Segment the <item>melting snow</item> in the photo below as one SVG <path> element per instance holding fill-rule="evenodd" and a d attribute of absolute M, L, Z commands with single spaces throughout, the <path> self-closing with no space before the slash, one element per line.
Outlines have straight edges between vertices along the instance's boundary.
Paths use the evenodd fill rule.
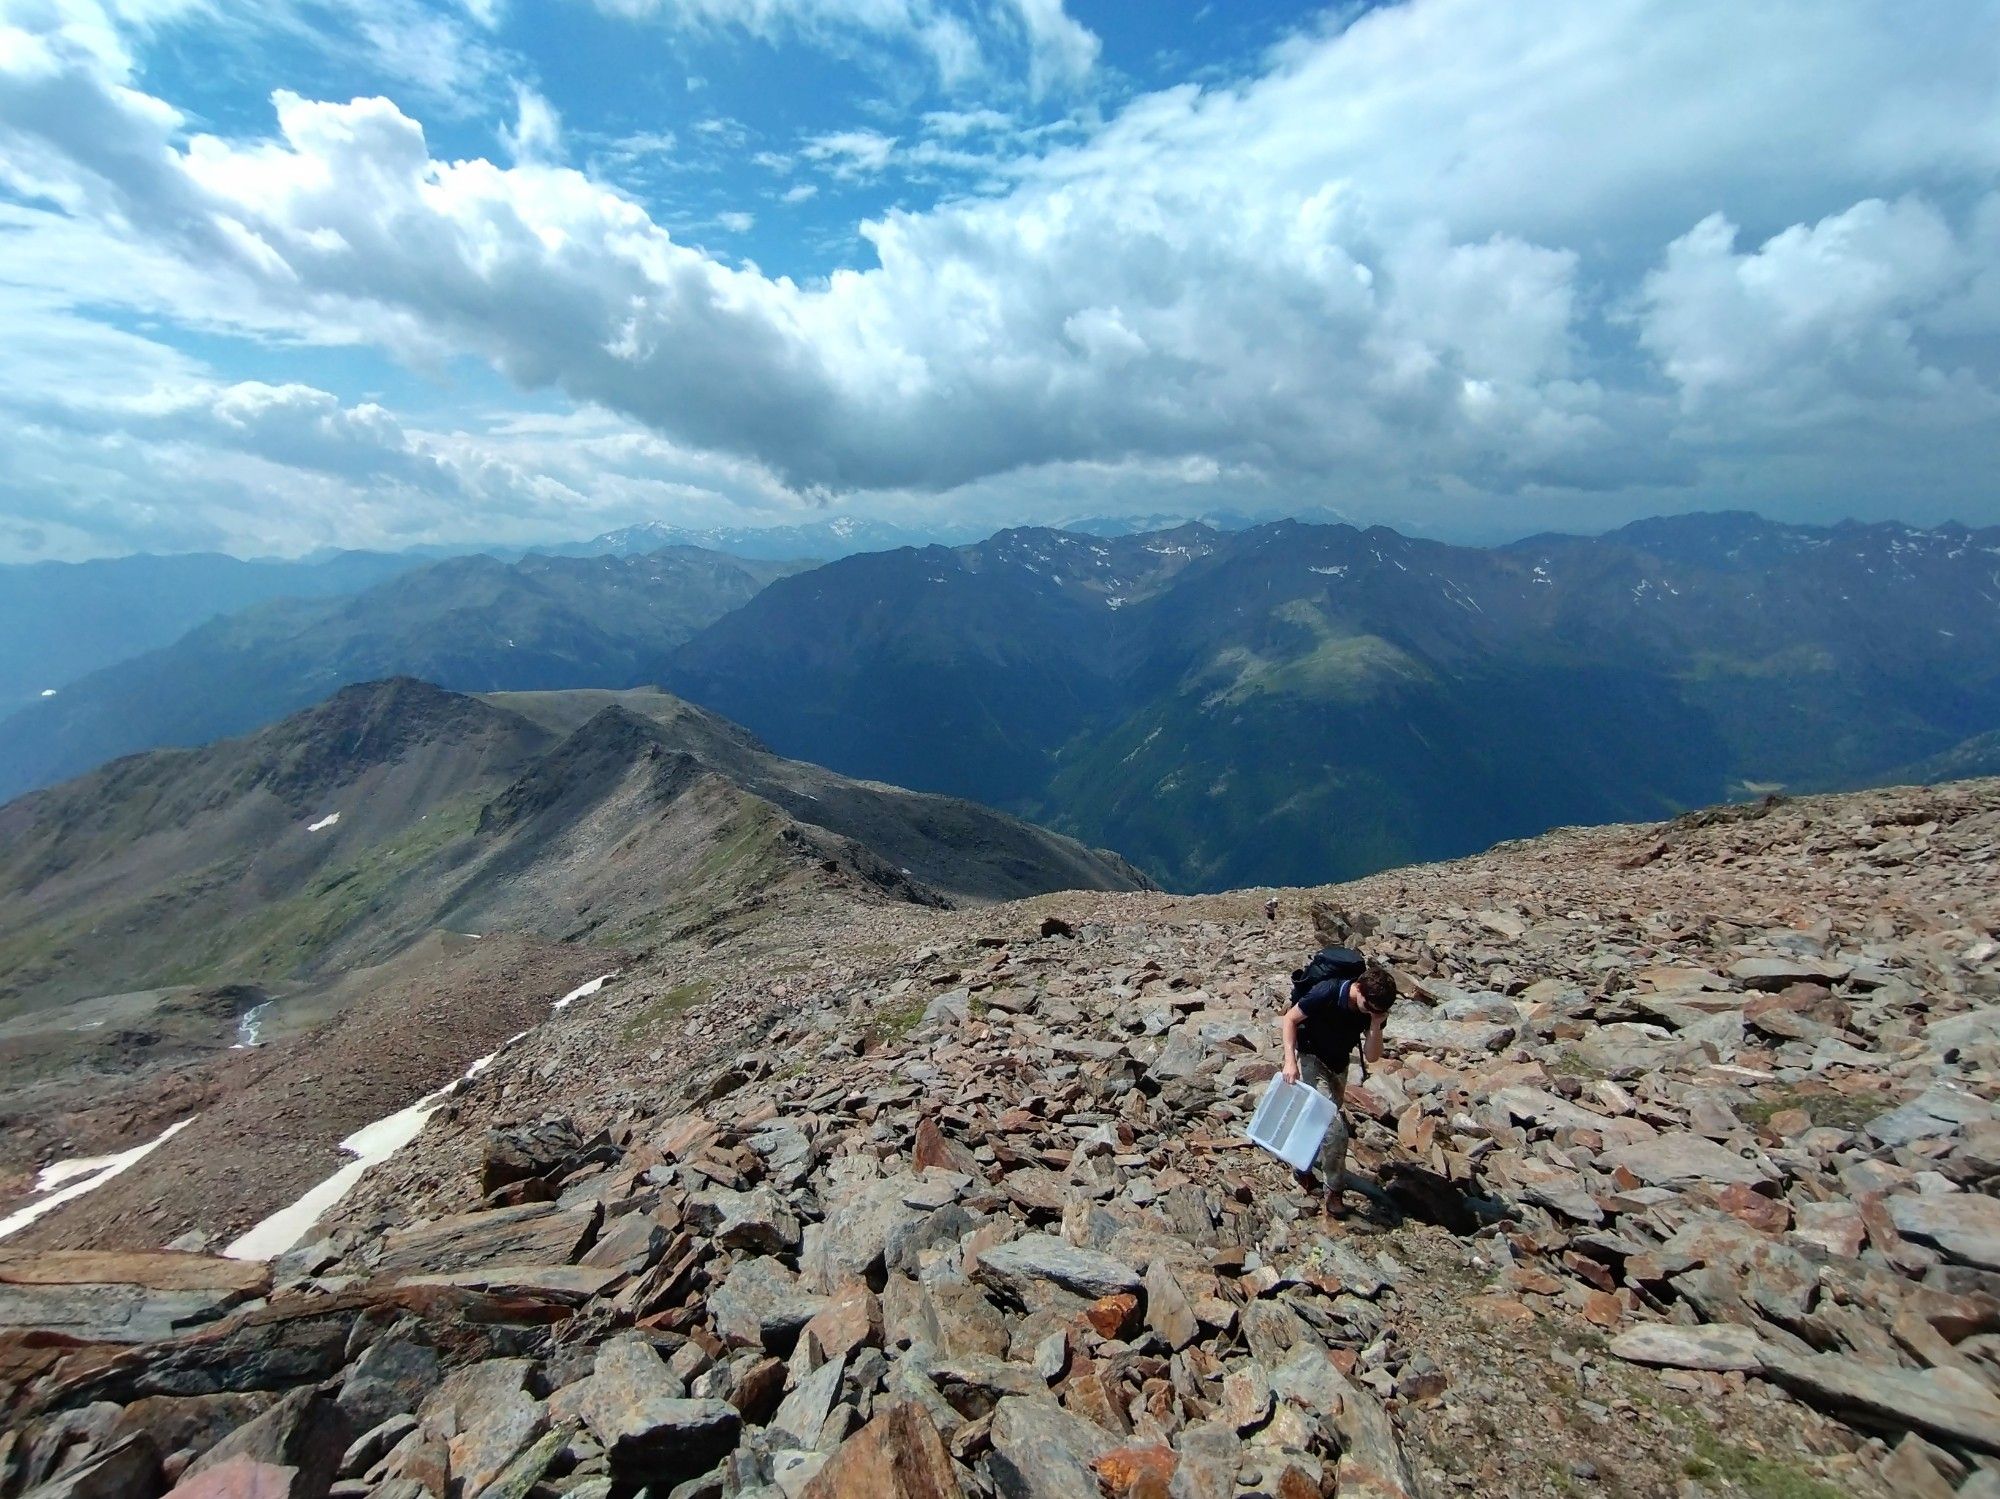
<path fill-rule="evenodd" d="M 45 699 L 53 697 L 57 695 L 57 689 L 44 689 L 40 692 L 40 696 Z"/>
<path fill-rule="evenodd" d="M 1342 577 L 1346 576 L 1347 568 L 1343 565 L 1333 565 L 1329 566 L 1309 566 L 1309 572 L 1320 575 Z"/>
<path fill-rule="evenodd" d="M 129 1168 L 193 1122 L 191 1116 L 170 1126 L 154 1139 L 120 1153 L 94 1158 L 80 1158 L 57 1162 L 43 1169 L 37 1178 L 35 1192 L 49 1194 L 20 1208 L 0 1221 L 0 1238 L 4 1238 L 26 1227 L 48 1212 L 97 1188 Z"/>
<path fill-rule="evenodd" d="M 600 976 L 581 985 L 554 1002 L 551 1010 L 558 1013 L 577 1000 L 596 994 L 608 980 L 616 976 L 615 971 Z"/>
<path fill-rule="evenodd" d="M 260 1045 L 262 1018 L 274 1002 L 266 1001 L 251 1008 L 239 1018 L 236 1041 L 230 1049 L 242 1049 L 253 1048 Z"/>
<path fill-rule="evenodd" d="M 341 814 L 339 812 L 335 812 L 307 825 L 306 832 L 317 832 L 332 826 L 338 822 Z"/>
<path fill-rule="evenodd" d="M 502 1053 L 529 1035 L 526 1031 L 515 1034 L 494 1051 L 474 1061 L 462 1077 L 344 1138 L 338 1148 L 356 1157 L 287 1206 L 259 1222 L 224 1248 L 224 1256 L 244 1260 L 270 1260 L 297 1245 L 319 1220 L 345 1197 L 368 1170 L 385 1160 L 416 1138 L 430 1117 L 456 1090 L 485 1071 Z M 597 993 L 615 972 L 586 982 L 556 1001 L 551 1010 L 558 1011 L 581 998 Z"/>

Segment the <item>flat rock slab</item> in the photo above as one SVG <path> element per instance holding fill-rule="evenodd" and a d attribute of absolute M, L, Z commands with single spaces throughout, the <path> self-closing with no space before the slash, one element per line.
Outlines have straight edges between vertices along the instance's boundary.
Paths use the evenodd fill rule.
<path fill-rule="evenodd" d="M 1102 1253 L 1073 1246 L 1051 1234 L 1030 1234 L 981 1251 L 974 1279 L 1019 1298 L 1035 1283 L 1050 1283 L 1089 1299 L 1140 1291 L 1141 1277 L 1129 1266 Z"/>
<path fill-rule="evenodd" d="M 169 1492 L 168 1499 L 292 1499 L 296 1469 L 245 1458 L 233 1458 L 185 1479 Z"/>
<path fill-rule="evenodd" d="M 0 1328 L 49 1329 L 88 1341 L 147 1342 L 168 1339 L 270 1290 L 268 1266 L 194 1254 L 50 1251 L 0 1253 Z"/>
<path fill-rule="evenodd" d="M 1607 1152 L 1605 1159 L 1611 1165 L 1622 1166 L 1647 1185 L 1672 1188 L 1685 1187 L 1703 1183 L 1757 1185 L 1773 1179 L 1773 1172 L 1761 1163 L 1742 1157 L 1710 1140 L 1686 1134 L 1672 1134 L 1619 1147 Z"/>
<path fill-rule="evenodd" d="M 1831 960 L 1801 955 L 1746 956 L 1732 964 L 1728 970 L 1729 977 L 1749 988 L 1779 992 L 1797 983 L 1837 984 L 1846 980 L 1852 971 L 1851 965 Z"/>
<path fill-rule="evenodd" d="M 2000 1200 L 1976 1193 L 1949 1193 L 1945 1194 L 1900 1196 L 1889 1200 L 1887 1206 L 1897 1231 L 1907 1238 L 1936 1248 L 1953 1260 L 1988 1270 L 2000 1270 Z"/>
<path fill-rule="evenodd" d="M 1726 1324 L 1713 1324 L 1691 1327 L 1652 1322 L 1628 1329 L 1613 1339 L 1608 1348 L 1613 1356 L 1632 1363 L 1692 1370 L 1758 1372 L 1764 1367 L 1767 1344 L 1749 1328 Z"/>
<path fill-rule="evenodd" d="M 542 1266 L 512 1265 L 485 1265 L 475 1269 L 435 1275 L 404 1276 L 400 1283 L 407 1285 L 444 1285 L 478 1290 L 519 1291 L 580 1303 L 598 1295 L 620 1278 L 623 1272 L 614 1268 L 573 1265 Z"/>
<path fill-rule="evenodd" d="M 441 1274 L 491 1263 L 545 1265 L 569 1264 L 579 1257 L 594 1236 L 602 1211 L 597 1207 L 564 1211 L 552 1203 L 535 1204 L 450 1216 L 388 1233 L 378 1271 L 383 1275 Z"/>
<path fill-rule="evenodd" d="M 130 1284 L 162 1291 L 232 1292 L 246 1298 L 265 1294 L 270 1288 L 270 1270 L 263 1263 L 177 1252 L 0 1251 L 0 1285 Z"/>
<path fill-rule="evenodd" d="M 2000 1398 L 1980 1379 L 1953 1369 L 1907 1369 L 1876 1366 L 1836 1353 L 1799 1356 L 1772 1349 L 1766 1361 L 1766 1375 L 1812 1405 L 1858 1423 L 1894 1432 L 1915 1431 L 1934 1440 L 2000 1454 Z"/>

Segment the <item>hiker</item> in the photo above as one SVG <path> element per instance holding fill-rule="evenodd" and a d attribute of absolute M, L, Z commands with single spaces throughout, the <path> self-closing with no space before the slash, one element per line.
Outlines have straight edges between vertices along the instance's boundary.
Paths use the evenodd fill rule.
<path fill-rule="evenodd" d="M 1336 1112 L 1316 1155 L 1317 1176 L 1310 1169 L 1294 1173 L 1304 1189 L 1323 1191 L 1322 1210 L 1333 1218 L 1345 1214 L 1343 1194 L 1349 1134 L 1342 1112 L 1347 1071 L 1356 1045 L 1360 1045 L 1364 1065 L 1381 1060 L 1384 1024 L 1396 997 L 1395 980 L 1386 967 L 1347 949 L 1329 949 L 1294 976 L 1294 1002 L 1282 1013 L 1283 1075 L 1288 1083 L 1304 1082 L 1333 1099 Z M 1315 967 L 1334 970 L 1331 976 L 1318 978 Z"/>

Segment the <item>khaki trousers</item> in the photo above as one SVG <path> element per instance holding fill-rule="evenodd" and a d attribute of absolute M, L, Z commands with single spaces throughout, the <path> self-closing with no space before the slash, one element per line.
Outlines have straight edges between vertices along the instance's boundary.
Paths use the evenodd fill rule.
<path fill-rule="evenodd" d="M 1349 1146 L 1349 1133 L 1342 1113 L 1338 1107 L 1343 1101 L 1345 1077 L 1336 1078 L 1331 1068 L 1315 1054 L 1301 1050 L 1299 1056 L 1301 1081 L 1333 1099 L 1336 1104 L 1336 1112 L 1316 1155 L 1315 1165 L 1323 1191 L 1340 1191 L 1345 1185 L 1345 1163 Z"/>

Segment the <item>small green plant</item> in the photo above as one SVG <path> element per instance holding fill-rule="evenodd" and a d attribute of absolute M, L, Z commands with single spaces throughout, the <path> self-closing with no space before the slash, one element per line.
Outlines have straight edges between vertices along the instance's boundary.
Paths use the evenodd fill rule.
<path fill-rule="evenodd" d="M 628 1043 L 639 1039 L 675 1016 L 708 997 L 712 986 L 699 980 L 679 984 L 647 1002 L 626 1019 L 620 1029 L 620 1039 Z"/>
<path fill-rule="evenodd" d="M 1814 1125 L 1853 1132 L 1882 1111 L 1881 1101 L 1870 1096 L 1841 1094 L 1822 1089 L 1809 1090 L 1784 1088 L 1740 1106 L 1737 1112 L 1745 1121 L 1763 1127 L 1777 1114 L 1792 1109 L 1803 1109 Z"/>
<path fill-rule="evenodd" d="M 927 1000 L 920 996 L 912 999 L 875 1006 L 865 1030 L 871 1044 L 882 1045 L 900 1041 L 920 1024 L 928 1004 Z"/>
<path fill-rule="evenodd" d="M 1589 1065 L 1575 1049 L 1566 1047 L 1543 1061 L 1544 1069 L 1556 1075 L 1588 1079 L 1595 1079 L 1598 1075 L 1597 1070 Z"/>
<path fill-rule="evenodd" d="M 1719 1440 L 1705 1425 L 1691 1427 L 1697 1455 L 1682 1467 L 1688 1477 L 1718 1475 L 1754 1499 L 1842 1499 L 1840 1490 L 1809 1475 L 1792 1462 L 1751 1452 Z M 1706 1475 L 1690 1471 L 1697 1466 L 1706 1469 Z"/>

